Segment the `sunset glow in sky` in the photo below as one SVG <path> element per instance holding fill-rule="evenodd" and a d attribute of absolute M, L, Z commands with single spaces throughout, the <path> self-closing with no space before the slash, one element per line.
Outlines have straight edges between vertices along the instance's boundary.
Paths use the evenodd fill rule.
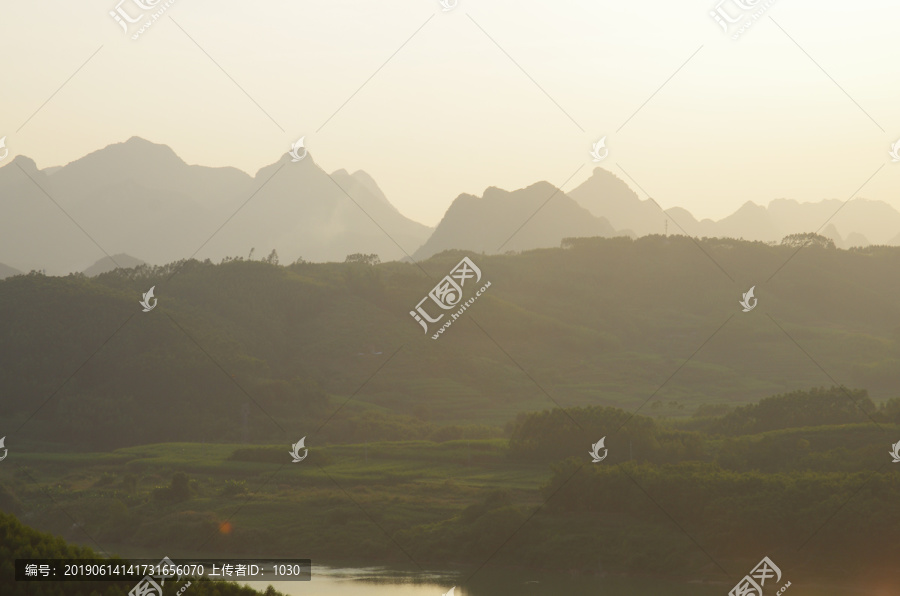
<path fill-rule="evenodd" d="M 0 131 L 12 156 L 28 155 L 42 168 L 60 165 L 135 135 L 171 146 L 187 163 L 237 167 L 251 174 L 280 158 L 301 135 L 315 161 L 329 171 L 362 169 L 372 175 L 395 206 L 410 218 L 434 226 L 455 197 L 464 192 L 480 195 L 488 185 L 515 190 L 543 179 L 569 190 L 591 175 L 590 145 L 605 134 L 610 154 L 603 165 L 624 179 L 644 198 L 650 193 L 663 207 L 683 206 L 699 217 L 723 218 L 746 201 L 848 199 L 877 171 L 858 196 L 886 201 L 900 210 L 900 163 L 892 163 L 887 151 L 900 136 L 900 49 L 896 28 L 900 15 L 900 2 L 777 1 L 738 41 L 731 40 L 709 14 L 716 2 L 461 0 L 455 10 L 443 13 L 437 0 L 216 2 L 178 1 L 136 42 L 109 16 L 116 0 L 75 3 L 5 3 L 0 9 L 3 86 Z"/>

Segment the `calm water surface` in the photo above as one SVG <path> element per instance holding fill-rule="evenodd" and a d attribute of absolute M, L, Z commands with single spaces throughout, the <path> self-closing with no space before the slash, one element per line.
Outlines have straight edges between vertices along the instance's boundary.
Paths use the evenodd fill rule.
<path fill-rule="evenodd" d="M 467 586 L 458 585 L 458 577 L 436 573 L 426 574 L 405 575 L 379 568 L 335 569 L 314 565 L 311 582 L 242 582 L 246 585 L 262 591 L 270 584 L 287 596 L 441 596 L 455 586 L 455 596 L 708 596 L 726 596 L 731 586 L 691 584 L 646 579 L 589 577 L 547 572 L 509 571 L 483 571 Z"/>
<path fill-rule="evenodd" d="M 444 574 L 405 574 L 381 568 L 329 568 L 313 564 L 311 582 L 242 582 L 246 585 L 262 591 L 270 584 L 287 596 L 442 596 L 452 587 L 456 587 L 454 596 L 727 596 L 733 585 L 717 584 L 688 583 L 646 578 L 604 577 L 521 570 L 481 571 L 470 585 L 461 586 L 456 582 L 461 578 Z M 792 583 L 783 596 L 897 596 L 900 592 L 900 586 L 882 586 L 863 589 L 851 585 L 831 586 Z"/>
<path fill-rule="evenodd" d="M 313 560 L 311 581 L 281 582 L 239 582 L 262 592 L 269 585 L 288 596 L 441 596 L 456 586 L 454 596 L 727 596 L 734 584 L 691 583 L 649 578 L 589 575 L 521 569 L 481 569 L 473 580 L 461 585 L 466 576 L 443 572 L 400 571 L 381 567 L 331 567 L 317 564 Z M 900 583 L 893 581 L 870 581 L 867 587 L 845 582 L 839 586 L 831 583 L 792 580 L 792 584 L 782 596 L 900 596 Z M 124 557 L 154 559 L 162 556 L 158 553 L 121 545 L 112 551 Z M 208 553 L 170 552 L 170 558 L 210 558 Z M 766 596 L 773 596 L 777 590 L 766 591 Z M 785 580 L 791 580 L 789 574 L 785 573 Z M 191 596 L 189 588 L 183 596 Z"/>

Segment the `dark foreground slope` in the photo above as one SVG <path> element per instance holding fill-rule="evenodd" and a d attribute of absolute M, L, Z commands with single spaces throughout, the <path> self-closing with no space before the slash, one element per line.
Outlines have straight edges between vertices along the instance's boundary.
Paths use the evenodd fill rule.
<path fill-rule="evenodd" d="M 74 546 L 57 537 L 31 529 L 18 521 L 14 516 L 0 512 L 0 595 L 13 596 L 126 596 L 134 586 L 134 582 L 37 582 L 15 582 L 14 563 L 16 559 L 60 559 L 69 560 L 102 558 L 89 548 Z M 263 596 L 259 591 L 229 583 L 191 580 L 189 593 L 196 596 Z M 279 596 L 278 592 L 271 587 L 265 592 L 265 596 Z M 185 584 L 186 580 L 175 587 L 180 588 Z"/>

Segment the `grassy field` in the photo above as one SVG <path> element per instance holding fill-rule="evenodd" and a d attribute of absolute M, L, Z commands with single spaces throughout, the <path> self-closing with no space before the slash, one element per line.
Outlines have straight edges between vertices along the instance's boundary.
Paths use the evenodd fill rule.
<path fill-rule="evenodd" d="M 407 567 L 411 565 L 456 571 L 489 561 L 494 565 L 722 582 L 722 568 L 747 569 L 766 551 L 800 575 L 820 577 L 846 569 L 891 569 L 897 549 L 895 503 L 900 493 L 900 468 L 891 467 L 887 448 L 900 430 L 893 407 L 873 413 L 885 421 L 876 426 L 838 389 L 772 397 L 753 407 L 724 416 L 662 425 L 640 417 L 632 419 L 627 438 L 610 436 L 610 457 L 601 464 L 590 464 L 587 438 L 609 435 L 626 412 L 604 409 L 571 411 L 588 433 L 574 432 L 569 418 L 558 411 L 535 413 L 513 425 L 510 439 L 387 441 L 319 446 L 311 442 L 307 459 L 291 464 L 288 444 L 268 445 L 165 443 L 128 447 L 105 452 L 73 452 L 58 444 L 19 444 L 0 468 L 0 510 L 14 513 L 24 524 L 100 551 L 138 556 L 207 556 L 309 558 L 321 565 Z M 836 424 L 829 421 L 855 416 L 860 422 Z M 730 437 L 714 430 L 734 429 Z"/>
<path fill-rule="evenodd" d="M 106 453 L 23 450 L 15 462 L 21 467 L 5 466 L 0 471 L 0 484 L 6 487 L 4 509 L 13 509 L 30 526 L 63 535 L 66 539 L 101 547 L 126 542 L 135 547 L 193 550 L 205 549 L 270 556 L 348 556 L 347 544 L 361 544 L 358 554 L 366 559 L 402 560 L 402 555 L 384 532 L 449 519 L 493 489 L 511 490 L 517 504 L 536 505 L 540 502 L 539 485 L 550 476 L 546 464 L 529 465 L 507 461 L 506 440 L 465 440 L 436 443 L 421 441 L 343 445 L 311 449 L 308 459 L 292 465 L 286 445 L 249 447 L 227 444 L 168 443 L 125 448 Z M 175 473 L 187 475 L 189 490 L 188 499 L 165 497 Z"/>

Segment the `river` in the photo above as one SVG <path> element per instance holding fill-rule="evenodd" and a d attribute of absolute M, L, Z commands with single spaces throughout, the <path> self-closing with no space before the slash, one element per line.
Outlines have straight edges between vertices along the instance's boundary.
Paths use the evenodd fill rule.
<path fill-rule="evenodd" d="M 524 570 L 482 571 L 464 586 L 456 585 L 462 578 L 436 573 L 403 574 L 379 568 L 336 569 L 313 565 L 312 580 L 308 582 L 241 582 L 263 592 L 269 584 L 288 596 L 442 596 L 455 586 L 454 596 L 688 596 L 726 596 L 731 586 L 687 583 L 652 579 L 576 575 L 543 571 L 537 572 Z"/>
<path fill-rule="evenodd" d="M 249 581 L 237 582 L 263 592 L 270 585 L 287 596 L 442 596 L 455 587 L 454 596 L 727 596 L 735 583 L 704 583 L 629 576 L 606 576 L 524 569 L 484 568 L 471 577 L 446 572 L 410 570 L 404 571 L 380 567 L 333 567 L 317 564 L 313 560 L 311 581 L 294 581 L 272 582 Z M 854 583 L 801 580 L 786 572 L 783 581 L 770 590 L 766 585 L 765 596 L 774 596 L 787 580 L 793 582 L 783 591 L 783 596 L 897 596 L 900 592 L 896 581 L 870 581 L 866 587 Z M 120 545 L 113 551 L 124 557 L 155 559 L 161 555 Z M 169 558 L 204 558 L 181 552 L 173 552 Z M 189 587 L 183 596 L 191 596 Z"/>
<path fill-rule="evenodd" d="M 483 570 L 463 586 L 458 584 L 463 578 L 437 573 L 405 574 L 381 568 L 329 568 L 313 564 L 312 580 L 307 582 L 241 582 L 263 592 L 269 584 L 288 596 L 442 596 L 455 586 L 454 596 L 727 596 L 734 584 L 685 582 L 646 578 L 589 576 L 581 574 L 557 573 L 547 571 L 511 570 Z M 896 596 L 899 592 L 896 583 L 888 582 L 863 587 L 850 584 L 830 584 L 826 582 L 803 581 L 791 584 L 784 589 L 783 596 Z M 765 589 L 766 596 L 773 595 L 790 579 L 786 577 L 781 584 Z"/>

